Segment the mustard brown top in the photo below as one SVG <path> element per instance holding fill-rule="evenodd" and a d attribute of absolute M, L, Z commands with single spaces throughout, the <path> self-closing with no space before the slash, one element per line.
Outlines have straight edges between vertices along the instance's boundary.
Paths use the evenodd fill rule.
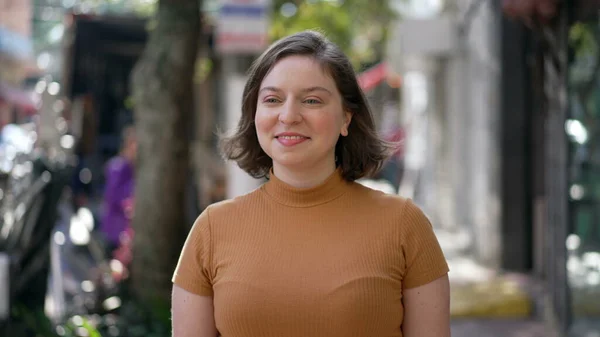
<path fill-rule="evenodd" d="M 345 337 L 402 336 L 403 309 L 402 290 L 424 285 L 447 274 L 448 266 L 429 220 L 412 201 L 373 190 L 354 182 L 345 181 L 338 170 L 319 186 L 307 189 L 293 188 L 272 175 L 269 181 L 249 194 L 209 206 L 197 219 L 186 241 L 173 277 L 173 283 L 196 295 L 213 296 L 216 326 L 222 337 L 303 337 L 310 336 Z"/>

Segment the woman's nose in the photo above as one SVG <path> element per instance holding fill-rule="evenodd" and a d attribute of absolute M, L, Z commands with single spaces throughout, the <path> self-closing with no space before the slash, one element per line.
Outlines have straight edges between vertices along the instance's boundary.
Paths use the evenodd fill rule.
<path fill-rule="evenodd" d="M 289 102 L 283 105 L 279 114 L 279 121 L 284 124 L 294 124 L 300 122 L 302 119 L 300 108 L 293 102 Z"/>

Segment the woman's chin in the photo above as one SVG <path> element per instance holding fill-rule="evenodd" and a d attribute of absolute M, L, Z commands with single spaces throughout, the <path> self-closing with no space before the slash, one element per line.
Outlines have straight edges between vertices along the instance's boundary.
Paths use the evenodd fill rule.
<path fill-rule="evenodd" d="M 293 170 L 305 168 L 310 167 L 310 162 L 306 156 L 300 156 L 295 154 L 293 155 L 288 154 L 284 156 L 273 158 L 273 162 L 274 166 L 284 168 L 289 170 Z"/>

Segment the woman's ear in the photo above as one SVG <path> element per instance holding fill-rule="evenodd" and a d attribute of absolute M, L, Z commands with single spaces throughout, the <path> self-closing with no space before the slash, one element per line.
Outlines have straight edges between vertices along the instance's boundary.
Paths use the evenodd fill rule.
<path fill-rule="evenodd" d="M 344 114 L 344 121 L 340 134 L 345 137 L 346 136 L 348 136 L 348 132 L 349 126 L 351 122 L 353 114 L 351 113 L 353 112 L 346 111 Z"/>

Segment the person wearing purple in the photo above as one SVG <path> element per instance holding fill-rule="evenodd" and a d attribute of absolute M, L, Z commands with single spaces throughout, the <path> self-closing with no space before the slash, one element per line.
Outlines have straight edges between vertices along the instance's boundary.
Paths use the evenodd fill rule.
<path fill-rule="evenodd" d="M 101 229 L 106 239 L 108 253 L 112 256 L 112 254 L 120 245 L 122 236 L 130 234 L 130 222 L 132 215 L 132 204 L 134 188 L 134 166 L 137 153 L 137 142 L 134 128 L 131 125 L 123 130 L 122 139 L 122 145 L 120 153 L 108 161 L 105 170 L 105 185 L 103 207 L 103 215 L 101 221 Z"/>

